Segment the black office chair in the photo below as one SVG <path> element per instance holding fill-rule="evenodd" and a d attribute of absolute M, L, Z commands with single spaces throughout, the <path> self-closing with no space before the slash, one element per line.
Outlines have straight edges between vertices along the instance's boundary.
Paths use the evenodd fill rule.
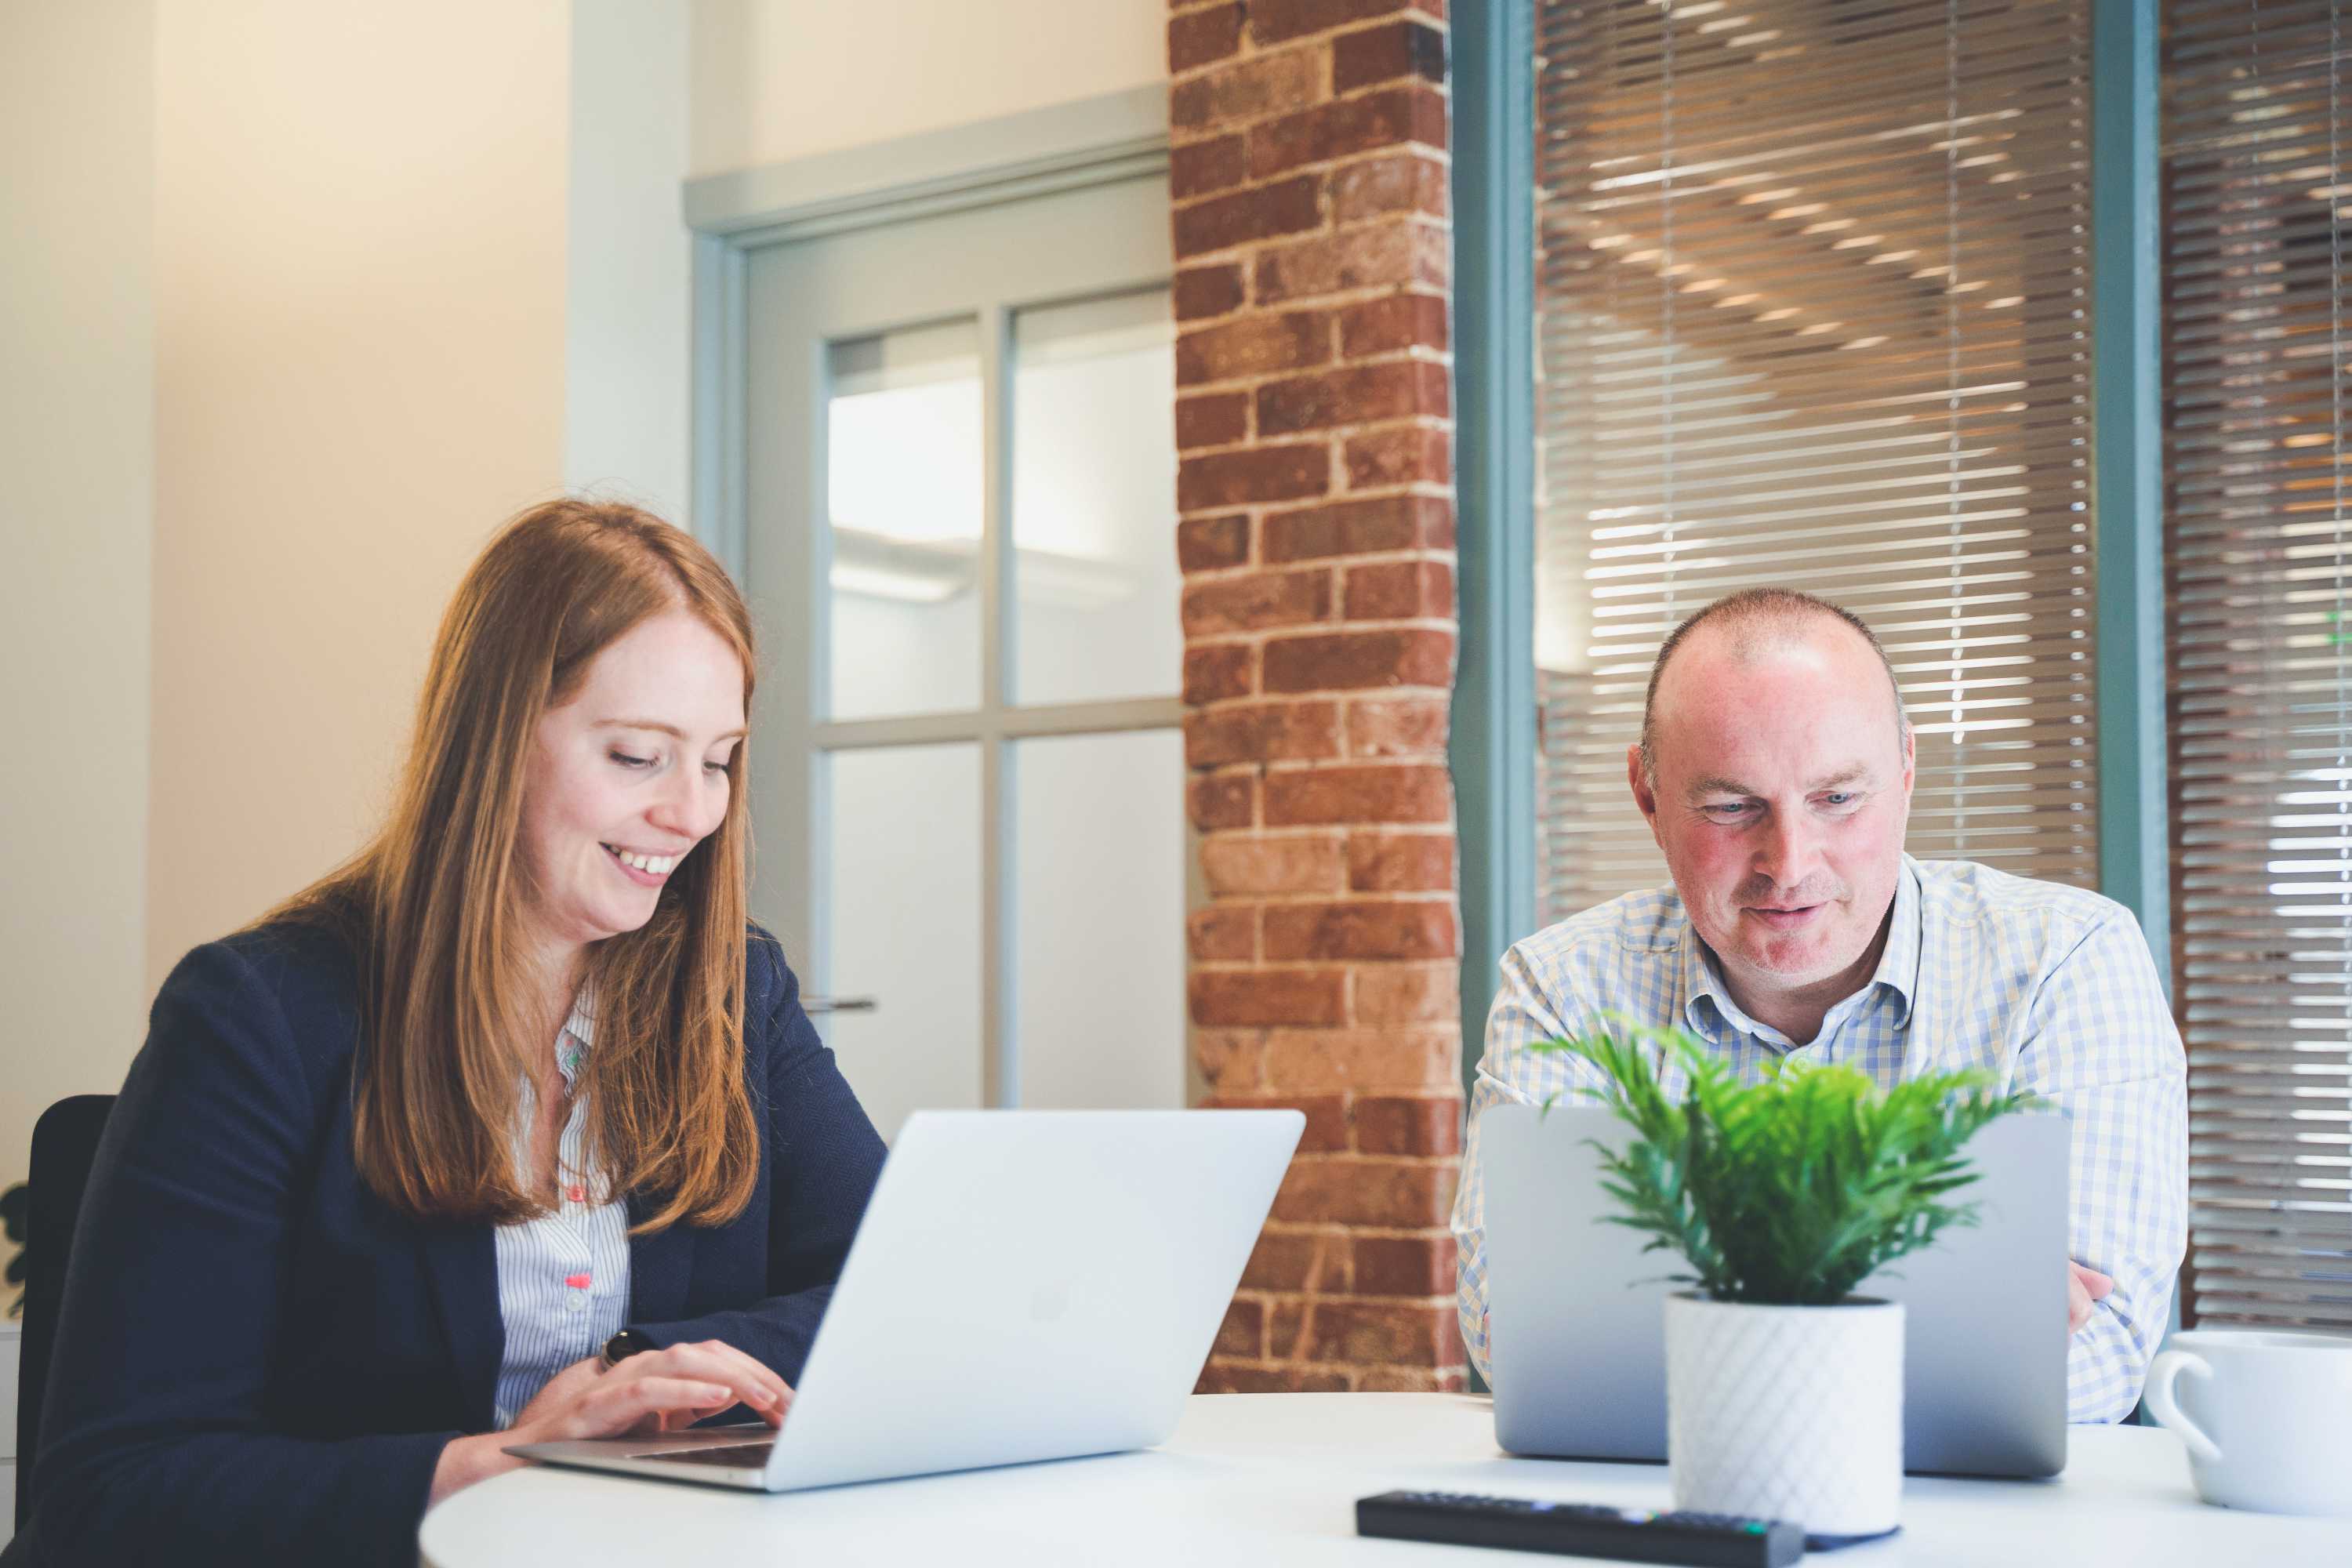
<path fill-rule="evenodd" d="M 115 1098 L 110 1095 L 84 1095 L 56 1101 L 37 1121 L 32 1137 L 28 1164 L 25 1289 L 17 1422 L 17 1468 L 15 1509 L 16 1531 L 23 1532 L 31 1510 L 42 1404 L 61 1310 L 68 1252 L 100 1138 Z"/>

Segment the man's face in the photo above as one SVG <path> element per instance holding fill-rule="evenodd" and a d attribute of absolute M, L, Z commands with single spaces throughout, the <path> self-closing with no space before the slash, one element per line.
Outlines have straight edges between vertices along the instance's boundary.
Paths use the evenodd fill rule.
<path fill-rule="evenodd" d="M 1898 878 L 1914 773 L 1913 749 L 1898 731 L 1892 693 L 1879 660 L 1862 638 L 1842 625 L 1825 621 L 1740 653 L 1727 634 L 1706 626 L 1685 640 L 1665 669 L 1654 710 L 1653 780 L 1644 780 L 1637 749 L 1628 757 L 1633 789 L 1697 931 L 1720 960 L 1736 998 L 1752 1012 L 1779 999 L 1834 999 L 1864 984 Z"/>

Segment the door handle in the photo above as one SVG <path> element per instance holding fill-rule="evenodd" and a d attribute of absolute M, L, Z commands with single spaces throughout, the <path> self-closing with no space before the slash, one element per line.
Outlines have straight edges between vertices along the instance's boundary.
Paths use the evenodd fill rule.
<path fill-rule="evenodd" d="M 801 1003 L 803 1011 L 810 1015 L 857 1012 L 861 1013 L 877 1011 L 879 1004 L 876 998 L 865 996 L 850 997 L 835 997 L 803 996 Z"/>

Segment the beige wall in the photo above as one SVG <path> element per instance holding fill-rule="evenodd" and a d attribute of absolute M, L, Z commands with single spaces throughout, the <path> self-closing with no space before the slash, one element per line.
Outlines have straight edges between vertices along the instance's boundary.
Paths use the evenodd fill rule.
<path fill-rule="evenodd" d="M 694 0 L 690 171 L 698 175 L 744 168 L 1165 80 L 1166 5 L 1159 0 Z"/>
<path fill-rule="evenodd" d="M 0 1038 L 0 1184 L 16 1179 L 36 1111 L 62 1094 L 117 1088 L 156 985 L 188 947 L 236 927 L 353 849 L 380 810 L 436 617 L 458 574 L 499 518 L 567 483 L 594 483 L 684 511 L 687 275 L 675 181 L 1160 81 L 1166 10 L 1154 0 L 434 0 L 321 5 L 311 0 L 0 0 L 0 456 L 13 613 L 0 621 L 0 668 L 9 673 L 0 781 L 11 868 L 0 884 L 0 982 L 15 1005 Z"/>
<path fill-rule="evenodd" d="M 0 1187 L 22 1178 L 32 1122 L 39 1109 L 63 1095 L 114 1089 L 143 1031 L 142 924 L 148 769 L 150 558 L 152 461 L 152 277 L 153 6 L 137 0 L 95 5 L 0 0 L 0 561 L 5 561 L 6 612 L 0 623 L 0 993 L 10 999 L 0 1034 Z"/>
<path fill-rule="evenodd" d="M 158 31 L 156 247 L 156 500 L 147 980 L 152 987 L 189 946 L 234 928 L 350 853 L 374 818 L 404 737 L 436 620 L 459 573 L 502 515 L 556 489 L 562 479 L 569 13 L 563 0 L 403 0 L 402 5 L 320 5 L 313 0 L 166 0 Z"/>
<path fill-rule="evenodd" d="M 684 0 L 572 0 L 563 480 L 569 488 L 624 495 L 677 522 L 688 525 L 692 239 L 680 213 L 680 180 L 688 161 L 689 10 Z"/>

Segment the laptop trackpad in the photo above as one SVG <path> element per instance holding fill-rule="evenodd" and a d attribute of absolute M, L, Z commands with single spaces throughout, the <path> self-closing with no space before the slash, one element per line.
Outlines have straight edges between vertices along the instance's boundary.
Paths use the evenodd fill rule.
<path fill-rule="evenodd" d="M 668 1462 L 713 1465 L 724 1468 L 764 1468 L 776 1440 L 771 1437 L 758 1442 L 733 1444 L 709 1447 L 664 1449 L 631 1454 L 625 1457 L 635 1459 L 655 1459 Z"/>

